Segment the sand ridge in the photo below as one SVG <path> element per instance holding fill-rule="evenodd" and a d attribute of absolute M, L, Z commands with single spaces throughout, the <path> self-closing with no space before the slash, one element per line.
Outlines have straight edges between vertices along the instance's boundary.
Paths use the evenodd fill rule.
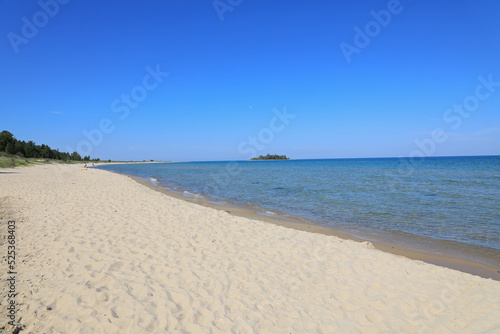
<path fill-rule="evenodd" d="M 18 275 L 18 317 L 26 329 L 21 333 L 328 333 L 340 332 L 359 333 L 418 332 L 463 333 L 500 332 L 500 282 L 471 275 L 378 251 L 369 242 L 362 243 L 291 229 L 241 217 L 180 200 L 152 190 L 123 175 L 71 165 L 51 165 L 9 170 L 0 174 L 0 196 L 3 213 L 1 224 L 16 218 L 19 256 Z M 4 302 L 0 306 L 0 328 L 6 324 Z M 3 240 L 0 249 L 3 260 L 7 249 Z M 2 260 L 2 276 L 7 271 Z M 2 299 L 6 288 L 2 283 Z"/>

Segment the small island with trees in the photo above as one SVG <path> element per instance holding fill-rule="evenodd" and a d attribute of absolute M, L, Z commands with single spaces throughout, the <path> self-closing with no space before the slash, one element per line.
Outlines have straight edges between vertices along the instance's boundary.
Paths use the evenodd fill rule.
<path fill-rule="evenodd" d="M 266 156 L 260 155 L 259 157 L 255 157 L 250 159 L 251 161 L 264 160 L 291 160 L 285 155 L 279 155 L 273 154 L 275 155 L 267 154 Z"/>

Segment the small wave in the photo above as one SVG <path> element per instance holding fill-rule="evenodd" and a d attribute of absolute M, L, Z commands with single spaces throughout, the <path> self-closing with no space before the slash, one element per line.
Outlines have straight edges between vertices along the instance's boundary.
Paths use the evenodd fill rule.
<path fill-rule="evenodd" d="M 185 190 L 184 192 L 183 190 L 183 195 L 187 197 L 198 198 L 205 198 L 200 194 L 194 194 L 190 192 Z"/>
<path fill-rule="evenodd" d="M 150 177 L 149 176 L 149 180 L 152 182 L 158 182 L 158 180 L 156 178 Z"/>

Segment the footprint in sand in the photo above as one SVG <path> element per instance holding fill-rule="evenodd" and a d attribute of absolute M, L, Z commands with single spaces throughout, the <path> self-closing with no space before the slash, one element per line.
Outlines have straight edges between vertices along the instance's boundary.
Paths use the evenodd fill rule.
<path fill-rule="evenodd" d="M 110 272 L 119 270 L 123 265 L 124 265 L 122 261 L 120 261 L 113 263 L 109 268 L 109 270 Z"/>

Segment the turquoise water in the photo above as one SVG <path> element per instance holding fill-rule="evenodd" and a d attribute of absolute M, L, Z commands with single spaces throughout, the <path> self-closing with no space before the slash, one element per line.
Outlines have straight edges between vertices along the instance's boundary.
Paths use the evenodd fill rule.
<path fill-rule="evenodd" d="M 487 247 L 500 253 L 500 156 L 482 157 L 435 157 L 415 160 L 395 158 L 263 161 L 167 163 L 108 165 L 100 168 L 141 177 L 150 180 L 153 184 L 190 196 L 204 198 L 214 201 L 261 208 L 266 214 L 284 213 L 309 219 L 319 224 L 362 236 L 392 235 L 398 234 L 459 243 L 465 245 Z"/>

